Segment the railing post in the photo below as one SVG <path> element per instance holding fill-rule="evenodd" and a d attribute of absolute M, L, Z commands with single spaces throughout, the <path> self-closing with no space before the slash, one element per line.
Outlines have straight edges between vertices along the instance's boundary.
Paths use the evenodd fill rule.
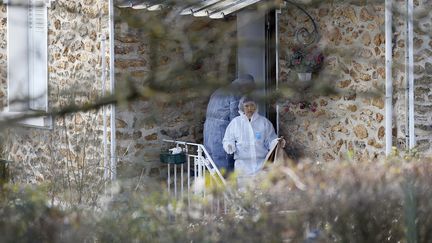
<path fill-rule="evenodd" d="M 205 184 L 204 178 L 203 175 L 202 157 L 202 154 L 203 152 L 201 147 L 198 147 L 198 176 L 199 180 Z M 201 189 L 200 194 L 202 191 Z"/>
<path fill-rule="evenodd" d="M 194 181 L 196 181 L 199 175 L 198 174 L 198 159 L 196 156 L 194 159 Z"/>
<path fill-rule="evenodd" d="M 188 208 L 190 205 L 190 156 L 188 156 L 187 159 L 188 166 L 187 167 L 187 190 L 188 204 Z"/>
<path fill-rule="evenodd" d="M 206 162 L 204 158 L 202 156 L 200 160 L 201 164 L 202 171 L 203 187 L 203 196 L 205 199 L 206 195 L 206 182 L 205 167 L 206 169 L 205 165 L 205 161 Z"/>
<path fill-rule="evenodd" d="M 181 166 L 181 199 L 183 199 L 183 186 L 184 180 L 183 176 L 184 172 L 184 167 L 182 163 Z"/>
<path fill-rule="evenodd" d="M 202 148 L 200 147 L 198 147 L 198 164 L 199 162 L 198 169 L 198 177 L 201 178 L 203 177 L 202 172 Z"/>
<path fill-rule="evenodd" d="M 177 166 L 175 163 L 174 168 L 174 197 L 177 198 Z"/>
<path fill-rule="evenodd" d="M 168 191 L 168 196 L 170 196 L 170 164 L 168 164 L 168 171 L 167 169 L 168 173 L 167 183 Z"/>
<path fill-rule="evenodd" d="M 171 164 L 166 165 L 168 169 L 167 184 L 168 194 L 171 198 L 171 183 L 174 178 L 173 188 L 174 192 L 173 193 L 175 198 L 177 199 L 177 170 L 180 169 L 180 192 L 179 197 L 183 198 L 185 192 L 184 183 L 187 183 L 187 189 L 188 209 L 190 205 L 190 197 L 192 192 L 192 195 L 198 195 L 201 197 L 206 197 L 206 179 L 208 179 L 211 187 L 214 183 L 226 185 L 226 182 L 210 156 L 202 144 L 189 143 L 169 140 L 163 140 L 166 142 L 172 143 L 177 146 L 184 145 L 185 147 L 183 151 L 186 153 L 187 163 L 187 169 L 184 168 L 184 164 L 171 166 Z M 212 202 L 210 210 L 214 213 L 220 213 L 221 209 L 225 214 L 228 210 L 228 199 L 226 194 L 224 193 L 223 199 L 219 198 L 215 201 Z M 194 146 L 197 150 L 193 149 L 194 154 L 189 154 L 188 146 Z M 191 170 L 191 159 L 193 159 L 193 173 Z M 184 178 L 184 173 L 187 173 L 187 178 Z M 171 176 L 171 170 L 174 170 L 173 174 Z M 194 179 L 190 179 L 193 175 Z M 208 176 L 205 174 L 208 172 Z"/>

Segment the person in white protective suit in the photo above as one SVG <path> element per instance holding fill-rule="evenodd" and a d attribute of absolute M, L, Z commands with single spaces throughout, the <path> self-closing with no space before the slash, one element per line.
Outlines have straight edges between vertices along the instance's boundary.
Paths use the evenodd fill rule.
<path fill-rule="evenodd" d="M 222 141 L 226 128 L 233 119 L 239 115 L 238 109 L 239 105 L 239 101 L 241 97 L 254 88 L 254 78 L 248 74 L 244 74 L 237 77 L 228 87 L 224 87 L 217 90 L 212 94 L 207 107 L 206 118 L 203 131 L 204 145 L 213 160 L 220 171 L 231 172 L 234 168 L 234 159 L 226 154 L 222 145 Z"/>
<path fill-rule="evenodd" d="M 271 147 L 280 141 L 283 148 L 286 142 L 283 138 L 278 138 L 270 121 L 266 118 L 258 114 L 257 103 L 249 97 L 241 97 L 239 104 L 239 110 L 240 116 L 238 116 L 231 121 L 226 130 L 223 140 L 223 146 L 225 151 L 229 154 L 234 154 L 235 163 L 234 170 L 238 175 L 238 182 L 240 187 L 243 187 L 248 180 L 253 178 L 262 168 L 264 164 L 264 160 Z"/>

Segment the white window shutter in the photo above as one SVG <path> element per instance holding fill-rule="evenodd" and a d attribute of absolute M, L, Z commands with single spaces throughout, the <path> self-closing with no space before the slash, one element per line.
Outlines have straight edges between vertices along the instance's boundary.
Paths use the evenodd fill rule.
<path fill-rule="evenodd" d="M 26 7 L 28 3 L 28 0 L 10 0 L 7 7 L 7 43 L 8 75 L 8 110 L 14 112 L 29 110 L 28 96 L 29 98 L 29 88 L 28 45 L 28 20 L 27 22 L 28 10 Z"/>
<path fill-rule="evenodd" d="M 29 24 L 29 60 L 29 96 L 30 100 L 29 107 L 32 110 L 39 110 L 46 111 L 48 107 L 47 87 L 48 77 L 48 48 L 48 39 L 47 41 L 48 33 L 47 7 L 45 1 L 46 0 L 29 0 L 28 22 Z"/>

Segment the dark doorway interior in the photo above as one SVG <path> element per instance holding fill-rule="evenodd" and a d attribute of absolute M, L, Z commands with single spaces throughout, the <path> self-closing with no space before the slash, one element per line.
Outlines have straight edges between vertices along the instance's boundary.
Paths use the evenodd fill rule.
<path fill-rule="evenodd" d="M 266 114 L 267 118 L 271 121 L 276 130 L 277 126 L 277 117 L 275 104 L 274 93 L 276 90 L 276 57 L 277 59 L 276 50 L 276 11 L 271 9 L 266 15 L 266 25 L 265 58 L 265 74 L 266 76 L 265 81 L 265 85 L 266 93 L 269 98 L 266 103 Z"/>

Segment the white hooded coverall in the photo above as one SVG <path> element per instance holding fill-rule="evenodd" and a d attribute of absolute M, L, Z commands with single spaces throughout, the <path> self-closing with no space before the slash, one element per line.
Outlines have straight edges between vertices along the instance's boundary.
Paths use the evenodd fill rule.
<path fill-rule="evenodd" d="M 239 178 L 244 177 L 250 177 L 256 175 L 263 167 L 265 157 L 273 144 L 278 142 L 276 133 L 270 121 L 264 117 L 260 115 L 255 111 L 250 121 L 242 111 L 239 111 L 240 115 L 233 119 L 227 127 L 223 140 L 223 146 L 225 151 L 229 154 L 234 153 L 235 164 L 234 169 L 238 174 Z"/>

